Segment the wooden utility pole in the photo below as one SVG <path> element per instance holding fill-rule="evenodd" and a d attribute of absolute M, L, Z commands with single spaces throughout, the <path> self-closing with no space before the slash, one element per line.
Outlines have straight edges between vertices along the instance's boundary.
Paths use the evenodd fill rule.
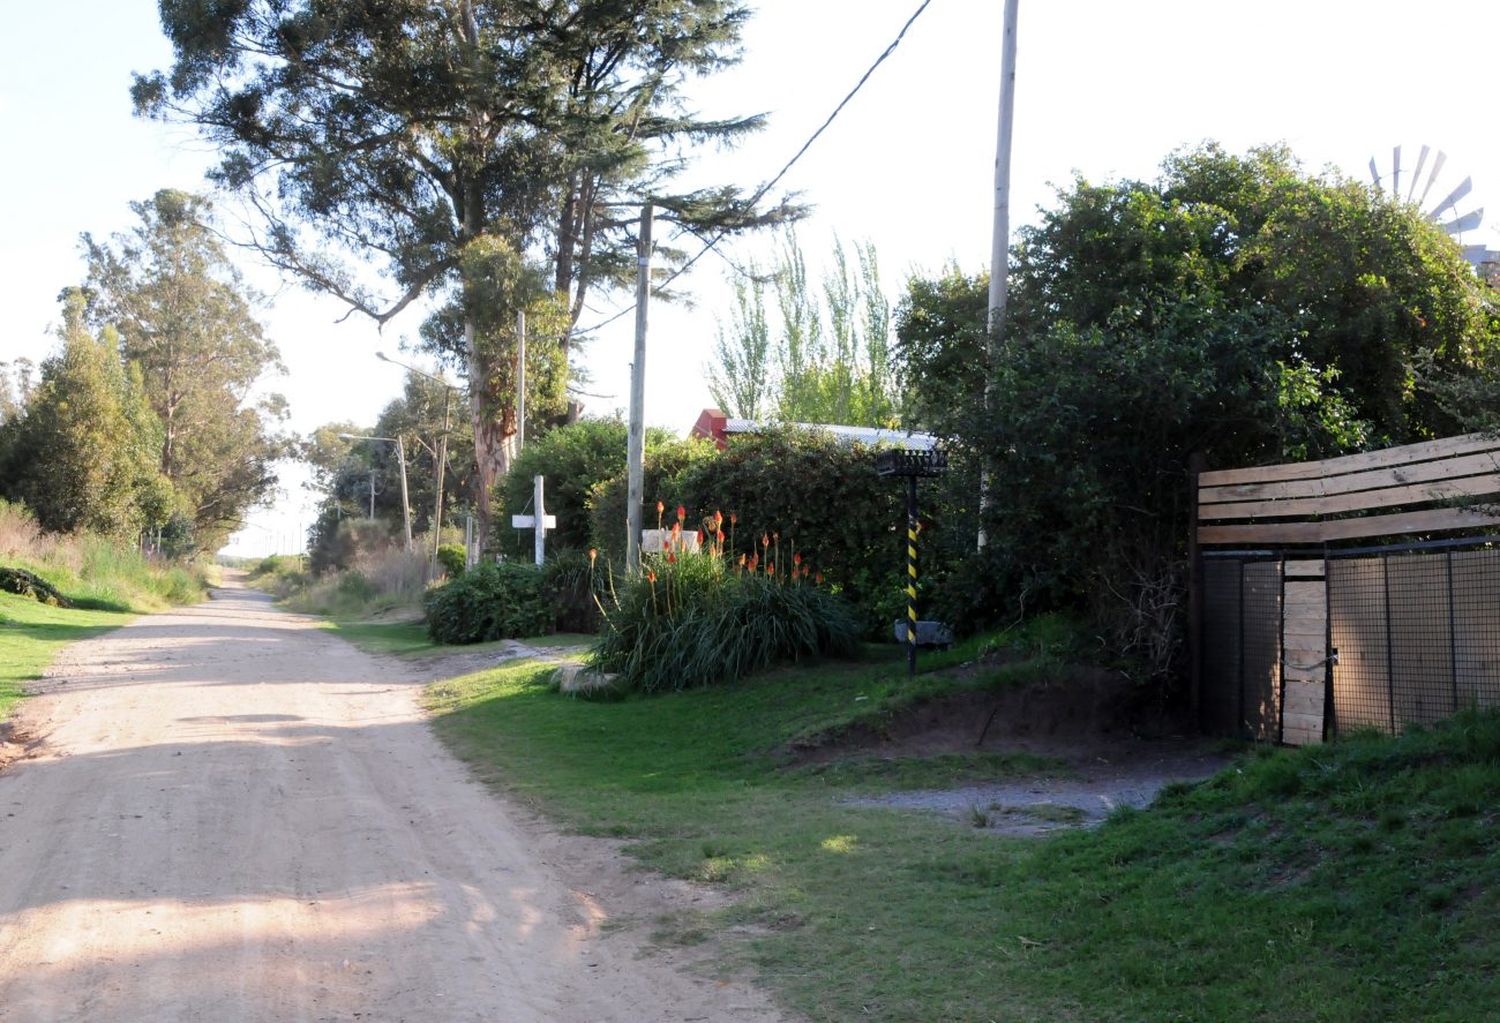
<path fill-rule="evenodd" d="M 516 453 L 518 456 L 525 442 L 526 398 L 527 384 L 526 368 L 527 364 L 527 340 L 525 310 L 517 310 L 518 355 L 517 360 L 517 380 L 518 384 L 516 422 Z"/>
<path fill-rule="evenodd" d="M 413 543 L 411 514 L 406 467 L 406 459 L 403 438 L 397 433 L 396 442 L 400 473 L 403 520 L 405 544 L 404 549 L 409 553 L 412 549 Z"/>
<path fill-rule="evenodd" d="M 1016 58 L 1016 37 L 1019 0 L 1005 0 L 999 114 L 995 168 L 994 207 L 984 395 L 987 419 L 994 414 L 994 373 L 1000 362 L 1007 296 L 1010 177 Z M 978 548 L 985 547 L 988 539 L 983 518 L 993 504 L 993 466 L 988 456 L 981 469 L 980 522 L 977 540 Z"/>
<path fill-rule="evenodd" d="M 626 571 L 632 573 L 639 571 L 641 527 L 643 500 L 644 417 L 645 361 L 651 270 L 653 207 L 648 201 L 642 209 L 638 243 L 638 271 L 634 357 L 632 361 L 628 435 L 627 470 L 627 524 Z"/>

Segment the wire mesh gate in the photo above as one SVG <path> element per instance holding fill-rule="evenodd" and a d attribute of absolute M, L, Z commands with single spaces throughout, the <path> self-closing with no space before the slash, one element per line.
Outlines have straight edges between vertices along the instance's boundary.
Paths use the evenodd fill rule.
<path fill-rule="evenodd" d="M 1411 724 L 1429 724 L 1466 708 L 1500 705 L 1500 537 L 1325 553 L 1328 664 L 1318 672 L 1323 681 L 1322 731 L 1328 738 L 1366 727 L 1397 734 Z M 1298 585 L 1284 553 L 1205 554 L 1202 574 L 1201 711 L 1206 731 L 1279 743 L 1286 737 L 1288 677 L 1299 665 L 1287 639 L 1287 584 Z"/>

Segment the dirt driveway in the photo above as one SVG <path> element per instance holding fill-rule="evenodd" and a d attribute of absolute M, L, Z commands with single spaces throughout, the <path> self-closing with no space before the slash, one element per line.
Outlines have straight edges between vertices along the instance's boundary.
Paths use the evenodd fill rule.
<path fill-rule="evenodd" d="M 0 1019 L 18 1023 L 232 1021 L 488 1021 L 768 1021 L 781 1019 L 752 989 L 684 973 L 645 945 L 644 926 L 610 927 L 611 917 L 649 883 L 599 854 L 598 846 L 549 835 L 472 781 L 429 733 L 417 704 L 419 686 L 406 665 L 365 655 L 303 618 L 276 611 L 263 595 L 231 588 L 197 608 L 145 618 L 108 636 L 73 646 L 24 708 L 18 729 L 44 741 L 0 775 Z"/>

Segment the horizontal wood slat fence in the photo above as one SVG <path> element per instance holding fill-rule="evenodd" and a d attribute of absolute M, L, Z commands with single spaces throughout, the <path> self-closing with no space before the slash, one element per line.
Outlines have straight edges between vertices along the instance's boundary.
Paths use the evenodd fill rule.
<path fill-rule="evenodd" d="M 1204 545 L 1300 545 L 1415 534 L 1445 533 L 1500 525 L 1500 437 L 1475 434 L 1318 461 L 1199 473 L 1197 543 Z"/>
<path fill-rule="evenodd" d="M 1315 743 L 1353 728 L 1370 726 L 1398 734 L 1407 724 L 1432 722 L 1466 707 L 1500 706 L 1500 542 L 1489 527 L 1500 525 L 1500 436 L 1473 434 L 1319 461 L 1197 472 L 1189 620 L 1193 690 L 1202 723 L 1209 731 L 1301 745 Z"/>

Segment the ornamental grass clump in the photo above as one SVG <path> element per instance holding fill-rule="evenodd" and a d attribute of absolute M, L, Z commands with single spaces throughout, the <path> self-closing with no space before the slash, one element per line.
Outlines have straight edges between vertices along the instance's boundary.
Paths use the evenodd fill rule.
<path fill-rule="evenodd" d="M 596 669 L 618 675 L 618 688 L 651 693 L 728 683 L 774 664 L 811 656 L 850 654 L 856 649 L 859 632 L 856 616 L 844 601 L 815 583 L 800 553 L 778 570 L 774 557 L 730 560 L 724 552 L 721 516 L 705 522 L 703 547 L 693 552 L 677 532 L 665 551 L 643 557 L 640 574 L 623 583 L 604 587 L 608 599 L 599 603 L 604 624 L 593 654 Z"/>

